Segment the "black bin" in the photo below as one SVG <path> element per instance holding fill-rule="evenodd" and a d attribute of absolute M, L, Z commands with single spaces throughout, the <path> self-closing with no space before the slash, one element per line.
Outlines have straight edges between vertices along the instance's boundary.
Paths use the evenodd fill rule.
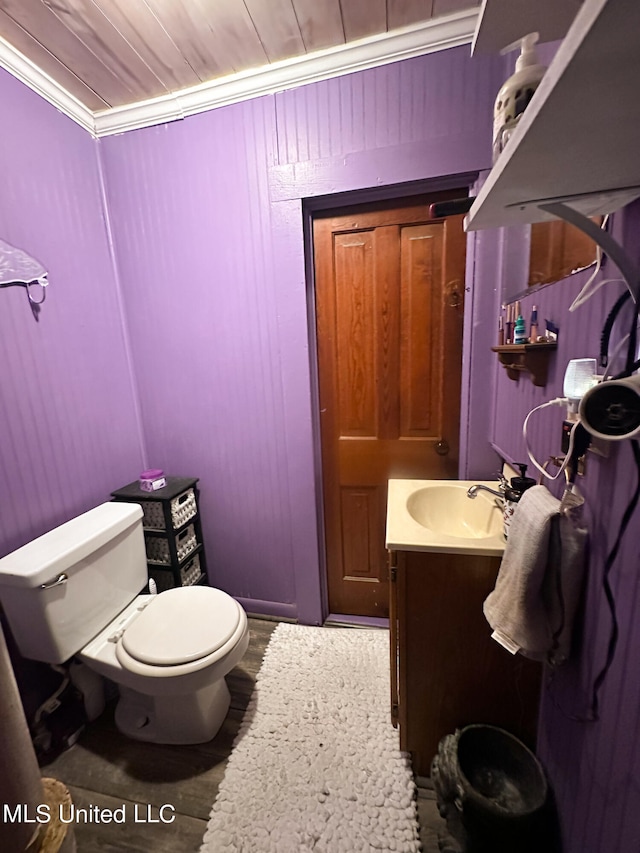
<path fill-rule="evenodd" d="M 449 831 L 458 842 L 463 853 L 507 853 L 557 849 L 553 839 L 554 834 L 549 815 L 549 791 L 544 771 L 534 754 L 516 737 L 497 727 L 486 725 L 470 725 L 442 739 L 432 764 L 431 773 L 440 813 L 447 821 Z"/>

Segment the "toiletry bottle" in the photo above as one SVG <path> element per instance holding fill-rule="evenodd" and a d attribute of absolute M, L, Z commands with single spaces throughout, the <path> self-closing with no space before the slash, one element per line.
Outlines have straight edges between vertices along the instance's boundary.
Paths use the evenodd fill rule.
<path fill-rule="evenodd" d="M 529 342 L 533 343 L 537 342 L 538 334 L 538 327 L 537 306 L 534 305 L 531 312 L 530 323 Z"/>
<path fill-rule="evenodd" d="M 514 307 L 512 303 L 507 306 L 507 312 L 505 328 L 505 344 L 513 344 L 513 311 Z"/>
<path fill-rule="evenodd" d="M 504 536 L 508 539 L 509 530 L 514 512 L 524 492 L 536 484 L 534 479 L 526 476 L 527 465 L 523 463 L 517 463 L 517 466 L 520 470 L 520 476 L 511 478 L 510 484 L 505 490 L 504 505 L 503 524 Z"/>
<path fill-rule="evenodd" d="M 493 137 L 493 162 L 495 163 L 539 84 L 546 70 L 546 66 L 539 64 L 535 48 L 539 33 L 530 33 L 520 40 L 504 48 L 501 53 L 507 53 L 520 45 L 521 52 L 516 62 L 515 72 L 503 85 L 499 91 L 494 106 Z"/>
<path fill-rule="evenodd" d="M 526 327 L 525 322 L 518 303 L 516 310 L 517 316 L 514 327 L 513 338 L 513 344 L 523 344 L 527 342 Z"/>

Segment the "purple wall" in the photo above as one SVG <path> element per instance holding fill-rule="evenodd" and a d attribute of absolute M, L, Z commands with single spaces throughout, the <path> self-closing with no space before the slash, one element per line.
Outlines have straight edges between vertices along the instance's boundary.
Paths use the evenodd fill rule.
<path fill-rule="evenodd" d="M 34 255 L 49 271 L 48 295 L 36 323 L 23 287 L 0 288 L 0 436 L 0 552 L 1 556 L 69 518 L 109 498 L 109 492 L 139 468 L 142 456 L 134 390 L 126 352 L 122 313 L 104 218 L 96 140 L 2 69 L 0 73 L 0 99 L 4 129 L 0 139 L 0 237 Z"/>
<path fill-rule="evenodd" d="M 590 532 L 590 558 L 583 611 L 578 629 L 575 655 L 546 687 L 541 713 L 539 754 L 549 773 L 557 797 L 565 835 L 566 853 L 601 853 L 605 850 L 620 853 L 640 849 L 640 748 L 637 735 L 640 725 L 640 581 L 637 542 L 639 511 L 633 517 L 611 575 L 620 633 L 616 656 L 600 693 L 600 720 L 586 723 L 590 706 L 593 682 L 605 662 L 610 634 L 611 620 L 602 585 L 604 562 L 615 541 L 624 510 L 636 486 L 638 478 L 629 442 L 610 445 L 610 456 L 604 460 L 589 453 L 586 476 L 578 483 L 586 498 L 585 516 Z M 524 316 L 528 317 L 533 302 L 539 306 L 538 317 L 552 319 L 560 328 L 559 347 L 552 361 L 547 388 L 537 388 L 525 377 L 513 383 L 502 368 L 493 367 L 496 375 L 493 443 L 512 461 L 527 461 L 522 438 L 522 421 L 531 408 L 560 395 L 567 361 L 572 358 L 598 356 L 600 334 L 605 318 L 624 286 L 619 283 L 606 284 L 584 305 L 570 314 L 569 307 L 589 275 L 582 273 L 521 300 Z M 530 439 L 535 455 L 542 462 L 551 454 L 560 454 L 560 430 L 564 409 L 550 408 L 531 417 Z M 614 216 L 614 232 L 635 262 L 639 263 L 640 209 L 639 203 Z M 614 278 L 618 271 L 610 263 L 603 274 Z"/>
<path fill-rule="evenodd" d="M 320 622 L 322 615 L 317 514 L 316 452 L 303 233 L 302 199 L 480 171 L 489 163 L 492 101 L 503 75 L 503 60 L 471 61 L 467 46 L 324 82 L 100 141 L 110 207 L 150 463 L 173 472 L 201 477 L 203 522 L 212 582 L 243 600 L 250 610 Z"/>

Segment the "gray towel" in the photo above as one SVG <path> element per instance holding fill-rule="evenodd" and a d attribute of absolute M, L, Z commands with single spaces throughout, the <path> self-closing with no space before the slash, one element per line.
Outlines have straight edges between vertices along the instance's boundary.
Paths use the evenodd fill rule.
<path fill-rule="evenodd" d="M 513 652 L 519 651 L 527 657 L 556 665 L 561 663 L 569 656 L 572 630 L 583 582 L 585 552 L 587 535 L 586 530 L 577 526 L 568 513 L 560 514 L 560 502 L 543 486 L 534 486 L 524 493 L 513 517 L 495 588 L 484 602 L 484 613 L 498 640 Z"/>

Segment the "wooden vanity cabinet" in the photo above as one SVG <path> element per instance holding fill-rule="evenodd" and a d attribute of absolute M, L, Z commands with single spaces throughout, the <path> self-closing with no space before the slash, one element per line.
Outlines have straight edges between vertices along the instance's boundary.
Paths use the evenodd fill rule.
<path fill-rule="evenodd" d="M 542 664 L 509 653 L 491 638 L 491 629 L 483 614 L 482 603 L 494 587 L 500 563 L 499 557 L 436 553 L 420 551 L 389 551 L 392 720 L 400 730 L 400 748 L 411 753 L 414 772 L 419 776 L 429 776 L 431 762 L 441 738 L 468 724 L 477 723 L 493 724 L 511 732 L 533 749 L 535 742 Z"/>

